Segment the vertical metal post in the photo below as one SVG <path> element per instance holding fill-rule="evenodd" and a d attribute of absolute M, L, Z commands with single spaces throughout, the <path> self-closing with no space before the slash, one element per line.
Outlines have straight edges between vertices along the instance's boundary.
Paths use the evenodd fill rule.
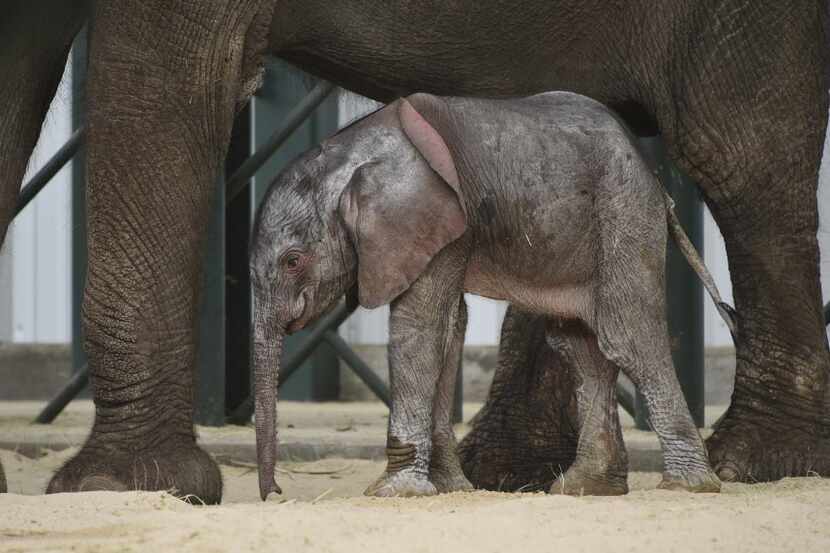
<path fill-rule="evenodd" d="M 703 291 L 701 283 L 670 238 L 667 245 L 666 266 L 668 324 L 673 358 L 679 381 L 694 421 L 698 427 L 704 426 L 705 399 L 704 394 L 704 338 L 703 315 Z M 699 252 L 703 255 L 703 211 L 696 185 L 666 158 L 664 143 L 660 137 L 647 137 L 639 141 L 642 152 L 655 169 L 665 187 L 676 203 L 676 213 L 686 233 Z M 648 413 L 642 395 L 638 391 L 635 404 L 637 428 L 648 429 Z"/>
<path fill-rule="evenodd" d="M 225 235 L 228 246 L 225 253 L 226 273 L 225 284 L 226 312 L 225 337 L 226 352 L 225 365 L 225 412 L 232 413 L 250 394 L 251 385 L 250 370 L 251 299 L 248 263 L 248 245 L 253 215 L 253 190 L 248 188 L 226 205 L 225 218 Z M 240 113 L 236 120 L 226 161 L 225 175 L 229 178 L 252 153 L 252 110 L 250 102 Z"/>
<path fill-rule="evenodd" d="M 225 165 L 225 174 L 218 179 L 211 209 L 211 216 L 203 261 L 203 283 L 201 294 L 196 392 L 195 420 L 199 425 L 220 426 L 225 423 L 226 415 L 248 397 L 250 388 L 249 372 L 250 298 L 247 264 L 247 247 L 250 219 L 250 193 L 240 194 L 230 206 L 226 205 L 226 176 L 234 172 L 250 153 L 251 108 L 247 105 L 235 119 Z"/>
<path fill-rule="evenodd" d="M 86 147 L 82 146 L 72 162 L 72 198 L 71 202 L 72 216 L 72 248 L 71 261 L 72 265 L 71 286 L 72 299 L 71 320 L 72 344 L 72 361 L 73 371 L 77 372 L 88 363 L 83 346 L 81 316 L 87 266 L 86 189 Z M 86 100 L 85 89 L 87 58 L 87 42 L 88 32 L 85 26 L 75 39 L 71 53 L 72 89 L 72 128 L 77 129 L 84 125 Z"/>
<path fill-rule="evenodd" d="M 211 205 L 211 213 L 203 261 L 200 314 L 199 321 L 199 345 L 197 357 L 196 392 L 196 399 L 194 419 L 197 424 L 212 426 L 220 426 L 224 424 L 225 416 L 225 363 L 226 357 L 225 326 L 225 181 L 221 176 L 215 184 L 216 188 Z"/>

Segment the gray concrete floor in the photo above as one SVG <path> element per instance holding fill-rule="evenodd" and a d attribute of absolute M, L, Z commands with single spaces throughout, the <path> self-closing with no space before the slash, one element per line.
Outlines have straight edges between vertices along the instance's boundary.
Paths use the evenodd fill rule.
<path fill-rule="evenodd" d="M 374 460 L 383 459 L 388 415 L 388 409 L 380 402 L 343 402 L 323 403 L 281 402 L 279 411 L 280 456 L 283 461 L 311 461 L 333 457 Z M 31 422 L 45 403 L 30 401 L 0 401 L 0 449 L 12 450 L 30 457 L 42 455 L 46 451 L 59 451 L 81 445 L 91 428 L 95 408 L 90 400 L 78 400 L 71 403 L 63 413 L 50 425 L 38 425 Z M 253 425 L 243 426 L 197 427 L 200 444 L 221 461 L 228 459 L 252 463 L 256 460 Z M 662 461 L 656 436 L 651 432 L 636 430 L 630 417 L 621 410 L 620 414 L 632 470 L 637 471 L 661 470 Z M 464 423 L 455 426 L 459 440 L 469 429 L 467 423 L 481 407 L 481 403 L 464 403 Z M 711 424 L 724 411 L 723 407 L 709 407 L 707 411 L 707 423 Z M 709 430 L 703 429 L 702 434 L 707 435 Z"/>

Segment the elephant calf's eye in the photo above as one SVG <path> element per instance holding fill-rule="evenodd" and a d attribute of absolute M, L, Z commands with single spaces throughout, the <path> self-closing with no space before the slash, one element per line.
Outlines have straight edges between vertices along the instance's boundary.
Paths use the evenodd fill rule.
<path fill-rule="evenodd" d="M 296 273 L 300 272 L 305 264 L 306 258 L 302 253 L 296 252 L 298 253 L 290 253 L 282 259 L 282 265 L 285 271 L 292 273 Z"/>

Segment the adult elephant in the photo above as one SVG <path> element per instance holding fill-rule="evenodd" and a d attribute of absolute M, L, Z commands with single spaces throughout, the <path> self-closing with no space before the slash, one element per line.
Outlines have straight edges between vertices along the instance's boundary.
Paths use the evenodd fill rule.
<path fill-rule="evenodd" d="M 214 182 L 227 149 L 234 112 L 254 89 L 263 58 L 269 52 L 355 91 L 383 101 L 418 90 L 440 94 L 494 96 L 523 95 L 551 89 L 570 89 L 612 105 L 637 131 L 662 131 L 674 161 L 696 179 L 725 238 L 740 322 L 736 384 L 731 408 L 708 444 L 715 470 L 725 479 L 769 479 L 827 469 L 830 358 L 822 322 L 818 268 L 816 184 L 827 114 L 824 62 L 825 2 L 693 0 L 610 2 L 603 0 L 539 0 L 520 4 L 506 0 L 410 1 L 212 0 L 194 1 L 97 0 L 90 11 L 91 37 L 87 93 L 89 136 L 88 146 L 89 266 L 84 305 L 84 334 L 96 404 L 94 430 L 81 451 L 54 476 L 48 491 L 100 488 L 170 488 L 218 502 L 222 489 L 216 464 L 196 445 L 191 418 L 200 255 Z M 0 186 L 3 228 L 74 32 L 87 17 L 73 3 L 26 1 L 3 8 L 3 51 L 0 62 Z M 479 447 L 495 447 L 506 435 L 494 429 Z"/>

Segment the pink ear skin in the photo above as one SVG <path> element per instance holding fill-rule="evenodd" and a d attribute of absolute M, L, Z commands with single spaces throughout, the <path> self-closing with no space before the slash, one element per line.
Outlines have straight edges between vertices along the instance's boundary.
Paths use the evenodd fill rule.
<path fill-rule="evenodd" d="M 338 211 L 348 231 L 357 255 L 357 278 L 360 304 L 367 308 L 373 308 L 390 302 L 407 289 L 422 273 L 436 254 L 448 244 L 463 235 L 466 230 L 465 215 L 461 207 L 463 200 L 436 171 L 417 157 L 402 179 L 397 166 L 383 163 L 367 163 L 357 169 L 340 197 Z"/>
<path fill-rule="evenodd" d="M 402 129 L 412 143 L 425 159 L 431 168 L 447 182 L 460 198 L 462 197 L 457 171 L 448 147 L 442 137 L 406 99 L 401 98 L 398 113 Z M 466 206 L 462 203 L 461 207 L 466 217 Z"/>

